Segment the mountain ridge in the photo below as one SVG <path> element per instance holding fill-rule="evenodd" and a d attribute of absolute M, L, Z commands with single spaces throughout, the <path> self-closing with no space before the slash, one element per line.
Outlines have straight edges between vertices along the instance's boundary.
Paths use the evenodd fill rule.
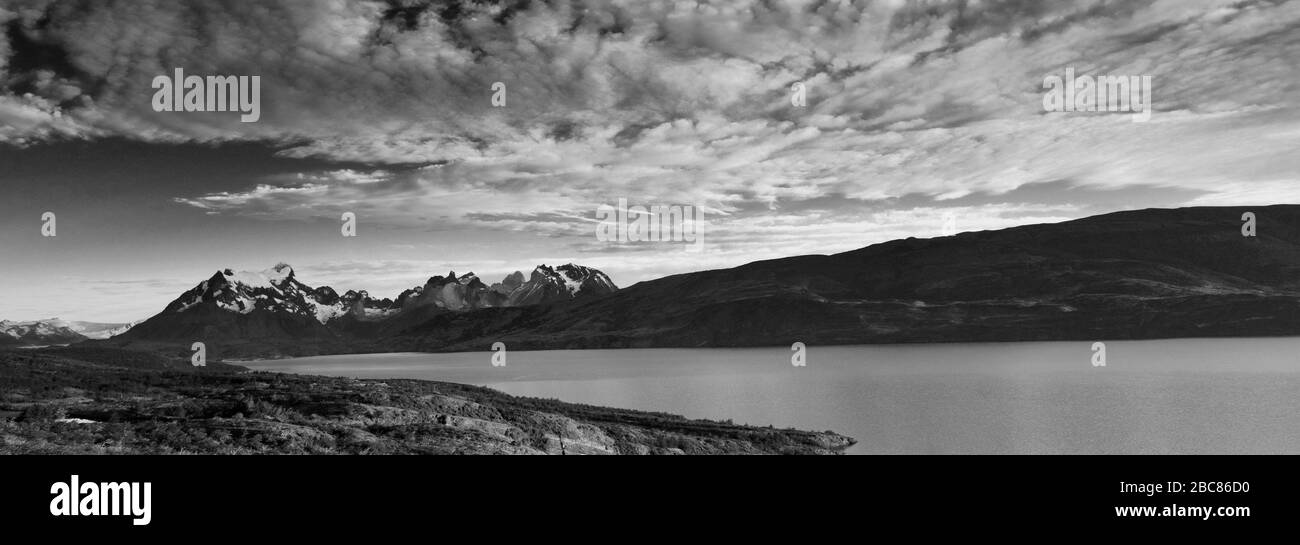
<path fill-rule="evenodd" d="M 282 345 L 307 340 L 331 345 L 336 351 L 350 339 L 368 336 L 383 328 L 385 320 L 402 316 L 466 312 L 486 308 L 527 306 L 608 294 L 619 289 L 602 271 L 578 265 L 537 266 L 526 281 L 520 271 L 509 274 L 501 282 L 488 286 L 473 273 L 431 277 L 423 284 L 401 292 L 396 299 L 375 299 L 365 291 L 346 291 L 341 295 L 331 286 L 312 287 L 300 281 L 290 264 L 280 263 L 259 273 L 222 269 L 173 300 L 162 311 L 114 339 L 119 344 L 137 341 L 186 344 L 186 339 L 202 339 L 223 342 Z"/>
<path fill-rule="evenodd" d="M 404 312 L 377 322 L 340 329 L 341 336 L 328 342 L 306 342 L 294 347 L 242 345 L 227 352 L 242 357 L 365 352 L 486 350 L 497 341 L 515 349 L 549 349 L 770 346 L 794 343 L 846 344 L 1137 339 L 1183 337 L 1300 335 L 1300 205 L 1277 205 L 1264 207 L 1209 207 L 1126 211 L 1068 221 L 926 239 L 899 239 L 837 254 L 800 256 L 755 262 L 732 268 L 686 273 L 643 282 L 601 296 L 514 307 L 486 307 L 457 312 Z M 1256 212 L 1258 237 L 1242 237 L 1241 218 L 1243 211 Z"/>
<path fill-rule="evenodd" d="M 63 345 L 94 339 L 106 339 L 128 330 L 140 322 L 120 323 L 106 323 L 79 321 L 69 321 L 56 318 L 22 321 L 0 320 L 0 346 L 14 346 L 25 347 Z"/>

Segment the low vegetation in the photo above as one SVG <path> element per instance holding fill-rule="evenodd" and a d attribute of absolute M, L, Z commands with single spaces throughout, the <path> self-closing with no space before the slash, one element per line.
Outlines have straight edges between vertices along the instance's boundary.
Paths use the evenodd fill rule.
<path fill-rule="evenodd" d="M 214 364 L 201 368 L 153 354 L 110 349 L 74 348 L 0 353 L 0 454 L 732 454 L 834 454 L 853 444 L 853 440 L 833 433 L 739 426 L 661 414 L 564 403 L 560 401 L 513 397 L 491 389 L 457 384 L 407 380 L 361 380 L 253 372 L 237 366 Z"/>

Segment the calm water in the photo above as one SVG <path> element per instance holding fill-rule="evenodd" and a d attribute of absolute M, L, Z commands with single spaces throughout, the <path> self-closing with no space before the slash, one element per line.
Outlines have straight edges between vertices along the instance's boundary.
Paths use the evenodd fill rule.
<path fill-rule="evenodd" d="M 1107 342 L 1107 367 L 1092 367 L 1090 342 L 881 346 L 808 347 L 807 367 L 792 367 L 789 350 L 783 348 L 611 350 L 509 352 L 507 367 L 491 367 L 491 352 L 447 354 L 385 354 L 317 357 L 246 363 L 251 369 L 364 378 L 413 378 L 486 385 L 507 393 L 591 404 L 658 411 L 748 424 L 835 431 L 858 439 L 854 454 L 933 453 L 1300 453 L 1300 338 L 1275 339 L 1183 340 Z"/>

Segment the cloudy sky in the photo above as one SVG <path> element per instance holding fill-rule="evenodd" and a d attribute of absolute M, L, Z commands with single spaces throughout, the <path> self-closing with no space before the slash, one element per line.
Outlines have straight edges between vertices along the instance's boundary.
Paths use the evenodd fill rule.
<path fill-rule="evenodd" d="M 948 213 L 964 231 L 1057 221 L 1131 208 L 1300 203 L 1300 0 L 1149 0 L 699 1 L 606 0 L 531 2 L 132 0 L 109 2 L 3 0 L 0 5 L 0 301 L 0 318 L 126 321 L 147 317 L 220 267 L 259 270 L 286 260 L 306 283 L 392 296 L 434 274 L 474 271 L 491 280 L 542 263 L 575 262 L 601 268 L 622 286 L 664 275 L 790 255 L 839 252 L 905 236 L 938 236 Z M 692 204 L 708 211 L 704 252 L 688 253 L 681 244 L 608 244 L 595 239 L 595 209 L 622 198 L 633 204 Z M 1154 112 L 1150 123 L 1134 123 L 1128 114 L 1043 112 L 1043 80 L 1070 67 L 1080 74 L 1153 77 Z M 152 80 L 179 68 L 192 75 L 260 75 L 262 119 L 241 124 L 238 114 L 154 112 Z M 339 217 L 356 213 L 359 237 L 342 238 Z M 42 237 L 40 215 L 57 213 L 57 237 Z M 506 107 L 492 107 L 493 83 L 506 84 Z M 804 83 L 806 107 L 791 105 L 792 85 Z"/>

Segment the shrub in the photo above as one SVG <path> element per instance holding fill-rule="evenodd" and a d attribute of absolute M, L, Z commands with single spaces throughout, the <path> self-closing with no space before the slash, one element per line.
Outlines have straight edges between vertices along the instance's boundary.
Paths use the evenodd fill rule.
<path fill-rule="evenodd" d="M 18 421 L 23 422 L 50 422 L 67 417 L 67 412 L 65 407 L 53 404 L 36 404 L 28 407 L 19 415 Z"/>

